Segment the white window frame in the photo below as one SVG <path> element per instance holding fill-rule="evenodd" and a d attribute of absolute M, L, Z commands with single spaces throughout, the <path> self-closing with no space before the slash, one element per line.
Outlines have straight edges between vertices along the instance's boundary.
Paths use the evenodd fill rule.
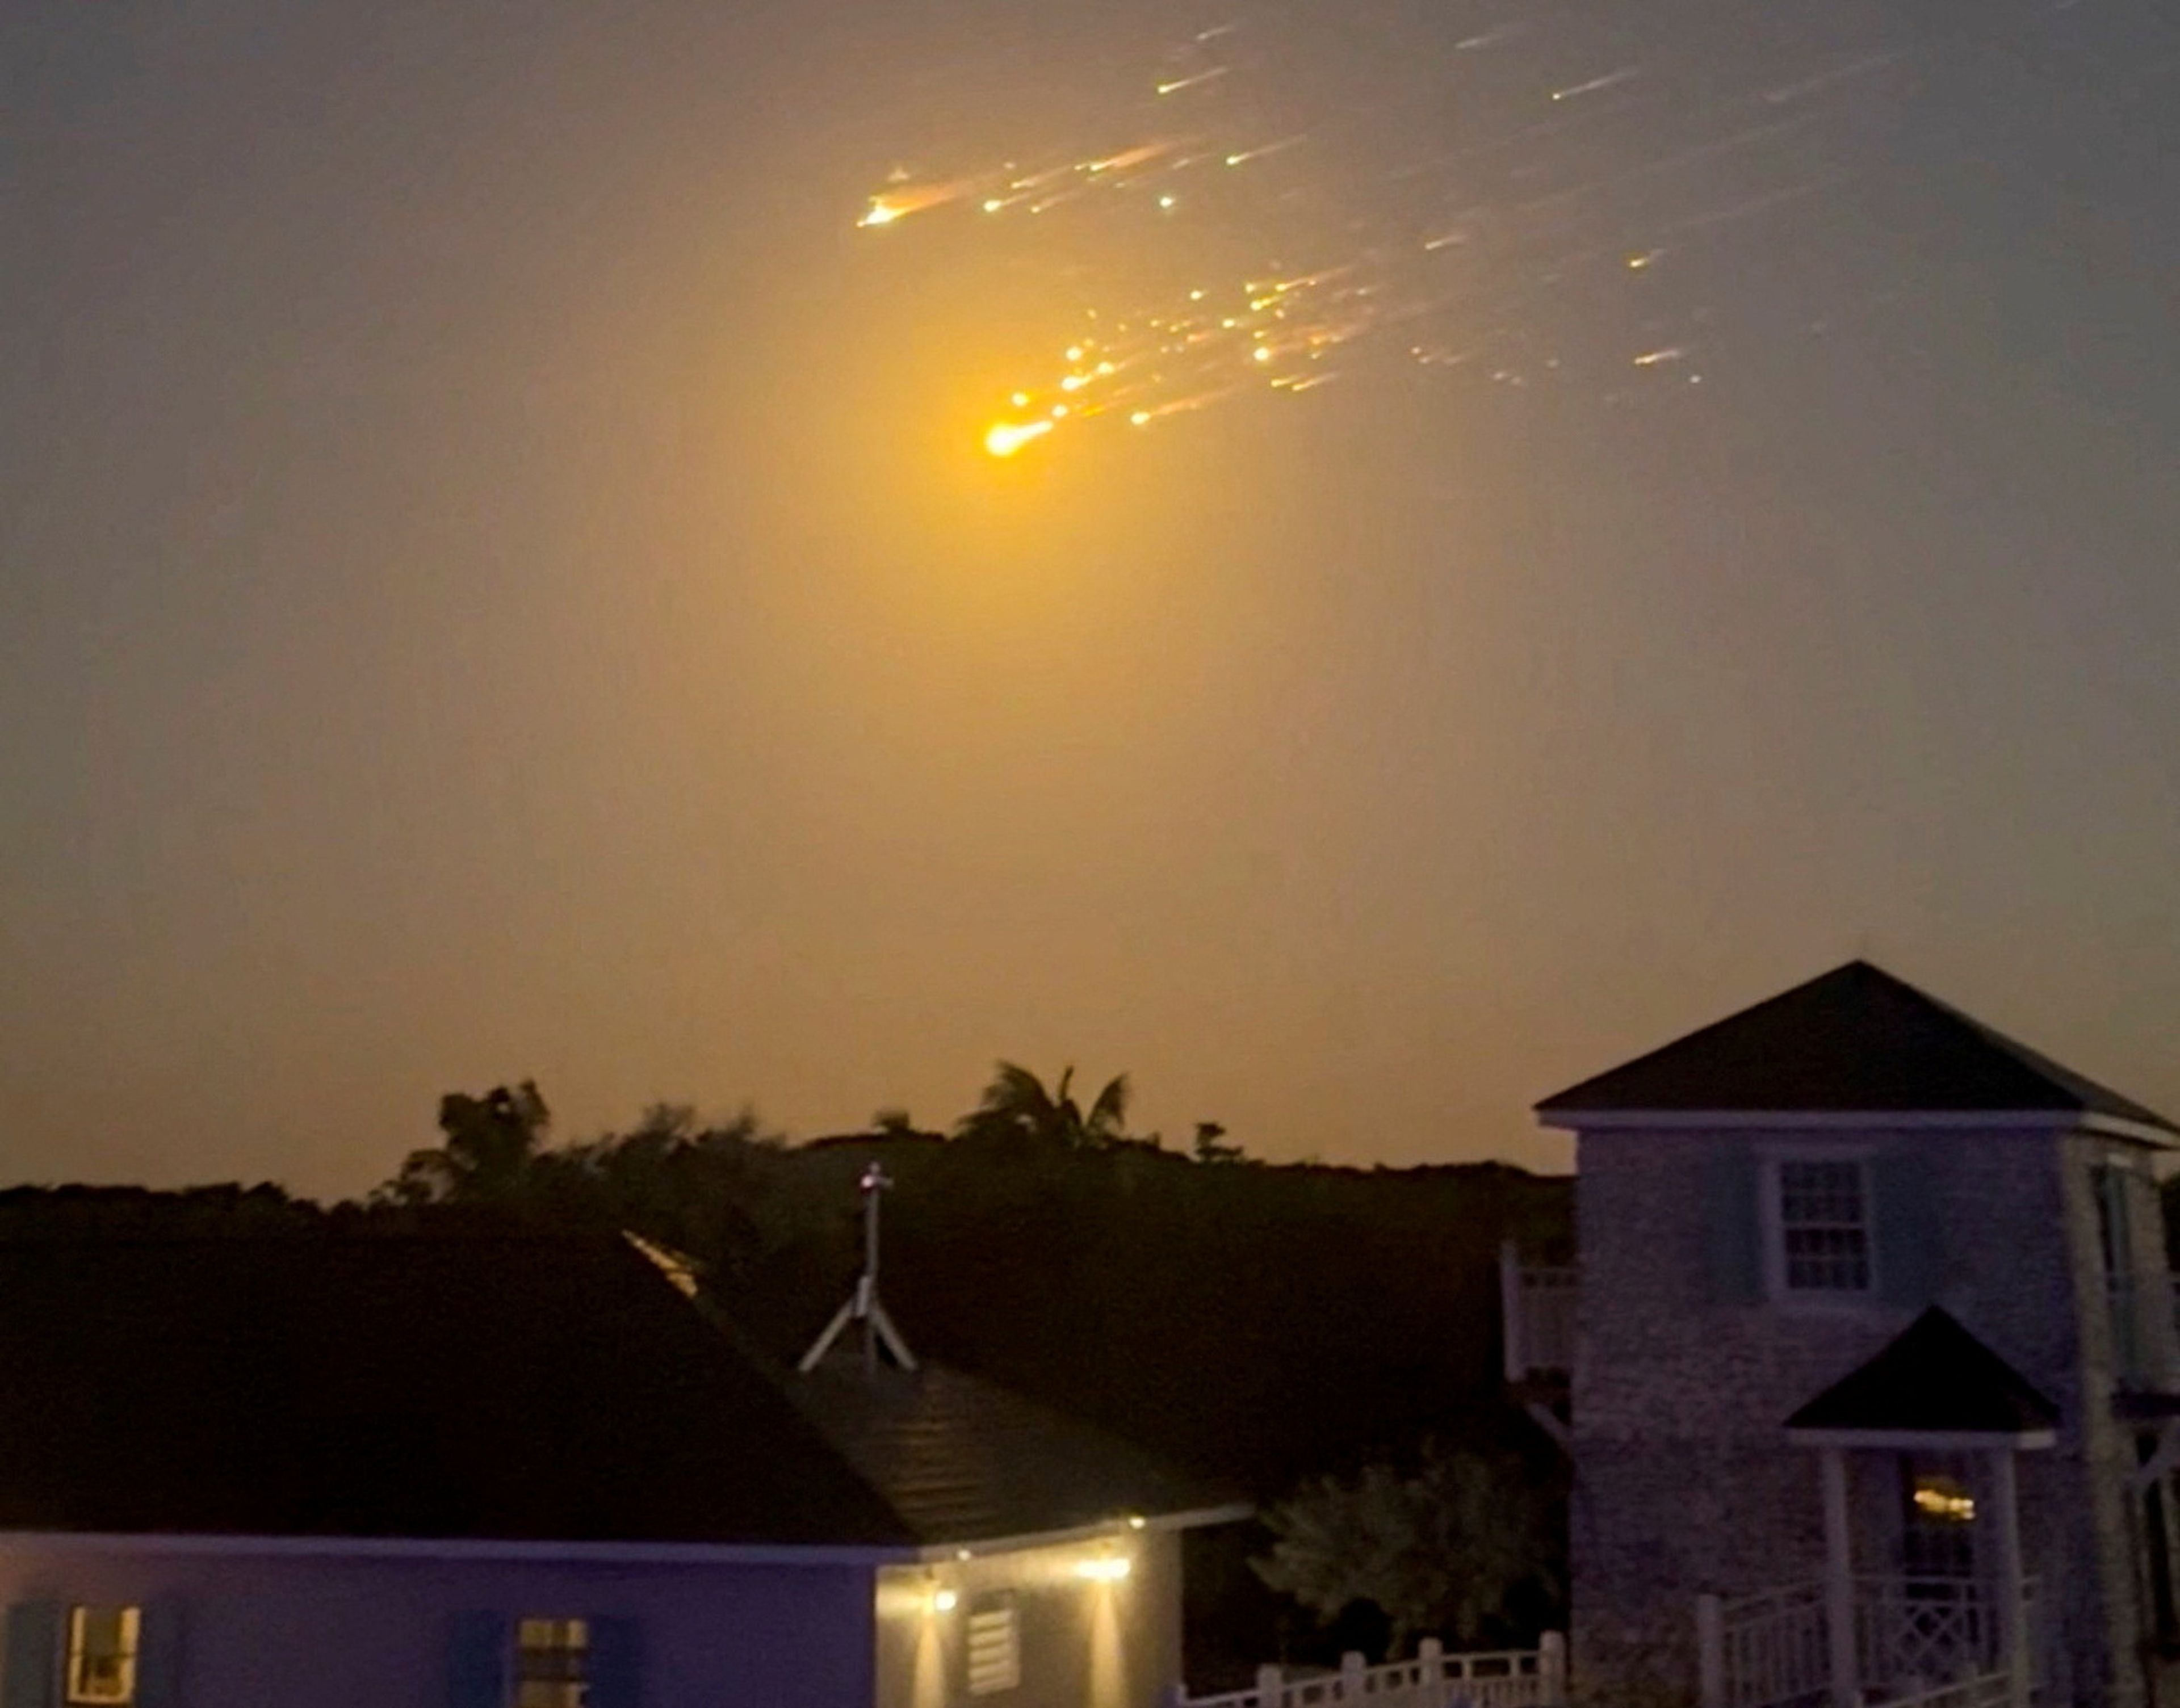
<path fill-rule="evenodd" d="M 1787 1142 L 1763 1145 L 1759 1155 L 1763 1278 L 1766 1299 L 1784 1309 L 1823 1314 L 1864 1314 L 1882 1308 L 1882 1255 L 1878 1237 L 1874 1157 L 1880 1147 L 1874 1145 Z M 1852 1164 L 1858 1168 L 1861 1181 L 1868 1285 L 1859 1290 L 1796 1288 L 1788 1287 L 1784 1216 L 1782 1165 L 1790 1163 Z"/>
<path fill-rule="evenodd" d="M 69 1606 L 63 1636 L 62 1700 L 68 1705 L 103 1705 L 103 1708 L 125 1708 L 137 1700 L 142 1640 L 141 1608 L 135 1604 L 78 1604 Z M 88 1687 L 83 1677 L 83 1663 L 88 1654 L 85 1634 L 88 1615 L 116 1615 L 119 1623 L 123 1678 L 117 1690 Z"/>

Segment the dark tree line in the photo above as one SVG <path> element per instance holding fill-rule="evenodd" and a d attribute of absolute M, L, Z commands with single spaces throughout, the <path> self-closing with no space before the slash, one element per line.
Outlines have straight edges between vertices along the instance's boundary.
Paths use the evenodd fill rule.
<path fill-rule="evenodd" d="M 1243 1661 L 1284 1650 L 1320 1656 L 1439 1623 L 1451 1639 L 1516 1640 L 1549 1616 L 1555 1562 L 1536 1557 L 1533 1502 L 1486 1546 L 1497 1580 L 1431 1579 L 1419 1542 L 1475 1512 L 1479 1476 L 1555 1501 L 1559 1462 L 1500 1383 L 1495 1255 L 1505 1237 L 1541 1255 L 1564 1256 L 1571 1245 L 1569 1184 L 1493 1163 L 1399 1169 L 1269 1164 L 1247 1157 L 1215 1122 L 1199 1123 L 1186 1151 L 1130 1131 L 1125 1077 L 1079 1101 L 1071 1070 L 1051 1083 L 1003 1063 L 976 1107 L 944 1134 L 884 1111 L 866 1131 L 793 1145 L 747 1113 L 720 1122 L 662 1103 L 625 1131 L 556 1143 L 547 1101 L 530 1082 L 441 1100 L 438 1143 L 411 1153 L 366 1201 L 322 1207 L 268 1186 L 161 1193 L 57 1188 L 0 1193 L 0 1233 L 554 1228 L 630 1231 L 692 1259 L 716 1303 L 784 1365 L 802 1350 L 845 1293 L 859 1264 L 857 1178 L 875 1160 L 895 1183 L 885 1202 L 886 1303 L 916 1351 L 1002 1381 L 1271 1502 L 1282 1530 L 1198 1540 L 1190 1580 L 1197 1628 L 1219 1631 Z M 1267 1596 L 1251 1558 L 1334 1628 Z M 1340 1605 L 1346 1578 L 1377 1584 L 1374 1609 Z"/>

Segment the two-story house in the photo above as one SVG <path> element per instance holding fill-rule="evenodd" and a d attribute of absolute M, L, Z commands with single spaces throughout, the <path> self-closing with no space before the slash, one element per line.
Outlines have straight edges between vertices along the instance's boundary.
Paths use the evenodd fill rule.
<path fill-rule="evenodd" d="M 1579 1282 L 1572 1355 L 1510 1345 L 1510 1368 L 1530 1378 L 1572 1363 L 1563 1430 L 1573 1458 L 1572 1637 L 1575 1676 L 1594 1690 L 1648 1685 L 1713 1708 L 1838 1708 L 1921 1699 L 1957 1708 L 2040 1704 L 2133 1708 L 2173 1695 L 2164 1666 L 2178 1640 L 2170 1487 L 2180 1368 L 2153 1162 L 2176 1139 L 2171 1123 L 1858 961 L 1546 1099 L 1539 1118 L 1577 1135 Z M 1539 1322 L 1566 1293 L 1566 1276 L 1516 1277 Z"/>
<path fill-rule="evenodd" d="M 789 1372 L 767 1365 L 696 1304 L 669 1266 L 617 1239 L 311 1234 L 0 1243 L 0 1705 L 15 1708 L 943 1708 L 985 1699 L 1023 1708 L 1141 1708 L 1174 1684 L 1181 1665 L 1180 1530 L 1247 1510 L 1205 1510 L 1191 1489 L 1129 1447 L 973 1378 L 942 1370 Z"/>

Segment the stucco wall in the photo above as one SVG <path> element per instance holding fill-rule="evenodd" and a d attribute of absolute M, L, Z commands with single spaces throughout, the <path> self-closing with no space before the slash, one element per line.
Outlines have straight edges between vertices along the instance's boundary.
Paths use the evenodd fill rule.
<path fill-rule="evenodd" d="M 2133 1702 L 2130 1656 L 2137 1639 L 2124 1479 L 2133 1445 L 2109 1420 L 2110 1350 L 2089 1167 L 2108 1147 L 2084 1138 L 1996 1129 L 1855 1134 L 1881 1153 L 1915 1146 L 1927 1212 L 1924 1295 L 1841 1311 L 1811 1310 L 1724 1295 L 1717 1280 L 1715 1160 L 1724 1150 L 1799 1136 L 1647 1131 L 1583 1134 L 1579 1145 L 1580 1338 L 1572 1398 L 1577 1484 L 1572 1540 L 1574 1663 L 1591 1677 L 1643 1662 L 1692 1683 L 1693 1597 L 1703 1590 L 1735 1595 L 1818 1577 L 1824 1562 L 1816 1456 L 1787 1445 L 1781 1425 L 1792 1410 L 1880 1348 L 1928 1301 L 1941 1303 L 2059 1403 L 2064 1420 L 2057 1450 L 2020 1461 L 2028 1568 L 2064 1602 L 2073 1693 L 2084 1701 Z M 1858 1455 L 1863 1546 L 1879 1551 L 1890 1466 Z M 1891 1558 L 1867 1558 L 1862 1570 L 1892 1570 Z M 1887 1265 L 1881 1215 L 1877 1264 Z"/>
<path fill-rule="evenodd" d="M 457 1616 L 468 1613 L 629 1618 L 638 1625 L 647 1708 L 844 1708 L 873 1700 L 872 1569 L 860 1567 L 635 1566 L 303 1558 L 115 1552 L 0 1544 L 0 1601 L 173 1605 L 181 1617 L 183 1700 L 201 1708 L 447 1708 L 450 1631 Z"/>
<path fill-rule="evenodd" d="M 878 1708 L 958 1708 L 989 1702 L 996 1708 L 1152 1708 L 1181 1675 L 1181 1592 L 1179 1537 L 1172 1533 L 1124 1532 L 1109 1542 L 1071 1544 L 947 1562 L 928 1568 L 884 1568 L 878 1587 Z M 966 1646 L 968 1615 L 983 1596 L 1010 1595 L 1019 1618 L 1021 1671 L 1019 1688 L 1002 1695 L 972 1697 L 968 1690 Z M 1085 1579 L 1076 1568 L 1109 1553 L 1128 1560 L 1128 1576 L 1116 1580 Z"/>

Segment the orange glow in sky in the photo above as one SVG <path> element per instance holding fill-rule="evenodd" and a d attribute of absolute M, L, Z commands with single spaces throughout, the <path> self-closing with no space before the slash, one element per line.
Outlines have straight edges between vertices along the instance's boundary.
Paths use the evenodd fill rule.
<path fill-rule="evenodd" d="M 1010 458 L 1032 442 L 1050 432 L 1054 424 L 1049 419 L 1023 423 L 999 422 L 994 425 L 986 433 L 983 442 L 985 449 L 994 458 Z"/>

